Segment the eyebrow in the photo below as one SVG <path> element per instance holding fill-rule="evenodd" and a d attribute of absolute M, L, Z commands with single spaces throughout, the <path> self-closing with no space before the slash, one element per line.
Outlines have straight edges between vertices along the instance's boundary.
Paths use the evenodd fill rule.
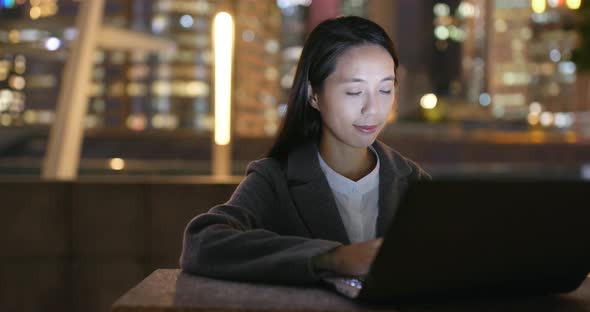
<path fill-rule="evenodd" d="M 343 81 L 344 83 L 355 82 L 365 82 L 366 80 L 359 78 L 353 78 L 349 79 L 344 79 Z M 396 77 L 393 76 L 393 74 L 382 79 L 380 82 L 387 81 L 397 81 Z"/>

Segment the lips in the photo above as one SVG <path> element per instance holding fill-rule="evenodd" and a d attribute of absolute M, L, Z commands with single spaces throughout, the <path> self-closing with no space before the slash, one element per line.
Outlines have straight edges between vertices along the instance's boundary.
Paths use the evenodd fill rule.
<path fill-rule="evenodd" d="M 355 128 L 359 131 L 363 133 L 368 133 L 366 134 L 374 133 L 377 129 L 378 127 L 375 125 L 372 126 L 368 125 L 354 125 Z"/>

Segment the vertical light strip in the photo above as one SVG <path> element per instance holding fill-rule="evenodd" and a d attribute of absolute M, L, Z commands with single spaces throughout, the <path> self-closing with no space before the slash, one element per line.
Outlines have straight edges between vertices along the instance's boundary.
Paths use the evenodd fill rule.
<path fill-rule="evenodd" d="M 539 14 L 543 13 L 546 9 L 546 0 L 531 0 L 531 5 L 532 9 L 535 13 Z"/>
<path fill-rule="evenodd" d="M 230 143 L 231 137 L 231 102 L 233 50 L 234 34 L 234 25 L 232 16 L 225 12 L 219 12 L 214 19 L 213 35 L 214 41 L 213 45 L 214 53 L 214 86 L 215 108 L 215 120 L 214 139 L 216 144 L 221 145 L 226 145 Z"/>

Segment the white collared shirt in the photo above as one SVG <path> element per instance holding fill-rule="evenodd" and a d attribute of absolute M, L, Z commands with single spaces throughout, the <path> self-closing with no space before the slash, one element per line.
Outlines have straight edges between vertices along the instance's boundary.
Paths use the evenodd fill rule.
<path fill-rule="evenodd" d="M 356 182 L 341 175 L 329 167 L 318 152 L 320 166 L 325 175 L 334 195 L 335 201 L 340 215 L 351 243 L 360 242 L 376 238 L 376 225 L 378 213 L 379 185 L 379 172 L 380 164 L 378 156 L 374 149 L 370 145 L 370 149 L 375 154 L 377 161 L 375 168 L 368 174 L 364 177 Z"/>

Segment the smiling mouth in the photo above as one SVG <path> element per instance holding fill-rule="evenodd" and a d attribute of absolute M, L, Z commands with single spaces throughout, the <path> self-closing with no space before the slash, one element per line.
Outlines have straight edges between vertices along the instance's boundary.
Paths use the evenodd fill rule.
<path fill-rule="evenodd" d="M 366 125 L 354 125 L 355 128 L 361 132 L 366 133 L 372 133 L 376 131 L 378 127 L 377 126 L 377 125 L 370 126 Z"/>

